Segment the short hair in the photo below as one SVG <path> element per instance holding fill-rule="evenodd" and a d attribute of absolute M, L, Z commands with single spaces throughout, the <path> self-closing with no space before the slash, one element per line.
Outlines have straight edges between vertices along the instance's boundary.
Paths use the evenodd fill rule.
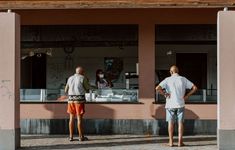
<path fill-rule="evenodd" d="M 172 65 L 174 66 L 171 66 L 170 71 L 172 71 L 174 73 L 179 73 L 179 70 L 177 66 L 176 65 Z"/>
<path fill-rule="evenodd" d="M 77 74 L 83 74 L 84 72 L 83 68 L 81 66 L 77 66 L 75 71 L 76 71 Z"/>

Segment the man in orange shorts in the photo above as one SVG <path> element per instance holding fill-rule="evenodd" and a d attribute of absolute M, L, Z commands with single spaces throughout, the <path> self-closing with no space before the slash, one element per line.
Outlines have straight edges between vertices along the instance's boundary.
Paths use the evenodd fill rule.
<path fill-rule="evenodd" d="M 65 93 L 68 94 L 69 97 L 68 102 L 68 107 L 67 111 L 70 115 L 69 126 L 69 133 L 70 131 L 69 140 L 72 141 L 73 141 L 74 121 L 75 116 L 77 116 L 77 126 L 79 134 L 79 141 L 89 140 L 83 135 L 82 123 L 83 117 L 83 116 L 85 112 L 85 104 L 84 106 L 85 100 L 85 93 L 88 92 L 91 86 L 90 85 L 87 78 L 84 75 L 84 71 L 82 67 L 77 67 L 76 69 L 76 73 L 70 77 L 69 78 L 65 87 Z"/>

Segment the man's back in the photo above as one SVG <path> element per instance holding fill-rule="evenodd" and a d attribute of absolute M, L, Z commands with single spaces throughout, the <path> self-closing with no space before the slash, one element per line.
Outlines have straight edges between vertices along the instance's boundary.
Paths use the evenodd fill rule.
<path fill-rule="evenodd" d="M 184 97 L 186 89 L 191 89 L 193 85 L 193 83 L 189 81 L 189 80 L 184 77 L 180 76 L 176 73 L 169 77 L 167 78 L 160 83 L 160 86 L 166 90 L 166 92 L 170 94 L 170 97 L 167 97 L 166 102 L 166 108 L 179 108 L 184 107 Z"/>
<path fill-rule="evenodd" d="M 84 88 L 84 84 L 83 86 L 84 80 L 85 77 L 83 75 L 77 74 L 72 75 L 74 76 L 69 77 L 68 81 L 67 83 L 69 87 L 68 94 L 69 95 L 85 95 L 86 90 Z"/>
<path fill-rule="evenodd" d="M 197 88 L 194 84 L 184 77 L 178 75 L 179 70 L 177 66 L 173 65 L 172 67 L 171 65 L 170 71 L 171 77 L 169 77 L 163 80 L 156 88 L 156 89 L 159 93 L 160 94 L 165 96 L 166 98 L 166 120 L 168 123 L 169 144 L 170 148 L 171 147 L 173 146 L 173 142 L 174 124 L 177 120 L 178 124 L 178 146 L 180 147 L 184 145 L 183 140 L 183 127 L 184 117 L 185 107 L 184 109 L 185 102 L 195 91 L 196 93 Z M 186 95 L 185 93 L 186 89 L 191 89 Z M 163 90 L 165 89 L 166 91 Z"/>

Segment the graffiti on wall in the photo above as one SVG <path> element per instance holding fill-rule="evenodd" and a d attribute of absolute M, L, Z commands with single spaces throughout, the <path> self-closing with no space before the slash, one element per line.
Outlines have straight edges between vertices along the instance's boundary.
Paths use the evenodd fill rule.
<path fill-rule="evenodd" d="M 10 89 L 11 80 L 1 80 L 0 85 L 0 95 L 2 99 L 11 99 L 13 95 L 13 93 Z"/>

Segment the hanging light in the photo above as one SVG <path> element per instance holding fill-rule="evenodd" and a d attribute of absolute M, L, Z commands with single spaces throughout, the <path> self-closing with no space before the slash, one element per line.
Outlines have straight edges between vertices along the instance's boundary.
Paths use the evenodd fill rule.
<path fill-rule="evenodd" d="M 22 60 L 26 59 L 28 56 L 29 55 L 25 55 L 21 57 Z"/>
<path fill-rule="evenodd" d="M 172 55 L 172 51 L 170 50 L 168 51 L 167 51 L 166 55 Z"/>
<path fill-rule="evenodd" d="M 38 54 L 35 56 L 40 57 L 43 55 L 41 53 L 36 53 Z"/>
<path fill-rule="evenodd" d="M 32 50 L 30 51 L 29 52 L 29 56 L 31 57 L 35 55 L 34 51 Z"/>
<path fill-rule="evenodd" d="M 52 56 L 52 48 L 50 48 L 50 49 L 46 51 L 46 54 L 50 56 Z"/>

